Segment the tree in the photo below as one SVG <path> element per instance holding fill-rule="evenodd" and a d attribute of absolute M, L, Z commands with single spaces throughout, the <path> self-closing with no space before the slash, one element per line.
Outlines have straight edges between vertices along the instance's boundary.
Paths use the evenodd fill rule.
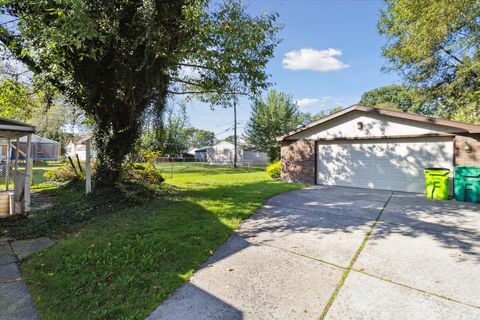
<path fill-rule="evenodd" d="M 213 132 L 205 130 L 193 128 L 190 128 L 189 133 L 190 137 L 189 146 L 197 148 L 205 146 L 210 146 L 215 144 L 216 142 L 215 134 Z"/>
<path fill-rule="evenodd" d="M 227 142 L 234 143 L 235 137 L 234 135 L 228 135 L 230 136 L 226 136 L 223 140 Z"/>
<path fill-rule="evenodd" d="M 36 127 L 36 131 L 40 136 L 55 140 L 62 142 L 67 142 L 67 140 L 78 134 L 83 134 L 90 131 L 88 122 L 79 110 L 70 104 L 66 103 L 63 99 L 57 98 L 47 107 L 42 106 L 35 109 L 29 121 L 28 122 Z"/>
<path fill-rule="evenodd" d="M 0 7 L 5 23 L 0 26 L 0 42 L 20 61 L 33 71 L 35 83 L 47 92 L 52 87 L 82 109 L 87 117 L 93 121 L 98 163 L 96 179 L 97 185 L 112 185 L 120 178 L 124 157 L 132 151 L 148 114 L 161 121 L 168 97 L 175 94 L 190 95 L 214 105 L 224 105 L 231 100 L 233 94 L 255 94 L 267 86 L 265 67 L 278 41 L 276 37 L 279 27 L 276 23 L 277 14 L 256 16 L 248 15 L 239 0 L 226 0 L 212 4 L 207 0 L 116 0 L 90 1 L 84 0 L 46 1 L 3 0 Z"/>
<path fill-rule="evenodd" d="M 321 119 L 340 111 L 344 109 L 341 107 L 334 107 L 326 111 L 324 110 L 321 111 L 316 114 L 306 113 L 304 113 L 305 121 L 302 122 L 302 124 L 307 124 Z"/>
<path fill-rule="evenodd" d="M 407 82 L 419 89 L 429 103 L 422 105 L 426 112 L 434 115 L 466 121 L 475 122 L 480 122 L 480 92 L 479 88 L 480 60 L 480 50 L 478 44 L 480 40 L 480 2 L 473 0 L 441 0 L 435 1 L 413 0 L 387 0 L 386 8 L 382 11 L 378 26 L 381 33 L 387 36 L 388 42 L 382 54 L 390 61 L 389 69 L 401 71 Z"/>
<path fill-rule="evenodd" d="M 377 107 L 406 112 L 413 109 L 415 105 L 414 89 L 406 86 L 400 85 L 391 85 L 383 87 L 378 88 L 365 92 L 362 96 L 358 104 L 371 107 Z"/>
<path fill-rule="evenodd" d="M 34 111 L 40 108 L 39 98 L 35 94 L 31 93 L 27 87 L 17 82 L 15 82 L 9 79 L 5 79 L 0 82 L 0 117 L 12 119 L 20 121 L 27 121 L 31 118 Z"/>
<path fill-rule="evenodd" d="M 163 127 L 156 137 L 158 145 L 160 146 L 159 150 L 162 155 L 167 155 L 173 157 L 177 157 L 179 156 L 188 149 L 191 136 L 191 129 L 186 111 L 184 107 L 182 107 L 176 112 L 171 108 L 168 113 Z"/>
<path fill-rule="evenodd" d="M 280 156 L 280 145 L 275 138 L 294 129 L 305 121 L 305 115 L 300 112 L 297 105 L 294 101 L 291 95 L 273 90 L 269 90 L 265 100 L 259 97 L 254 100 L 252 107 L 252 112 L 249 120 L 246 125 L 245 136 L 247 143 L 253 148 L 267 153 L 270 161 L 278 160 Z"/>

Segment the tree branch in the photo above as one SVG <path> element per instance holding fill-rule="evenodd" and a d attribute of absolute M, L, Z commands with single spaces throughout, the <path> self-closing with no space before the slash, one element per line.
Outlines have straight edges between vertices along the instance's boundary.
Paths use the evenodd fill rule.
<path fill-rule="evenodd" d="M 461 64 L 463 64 L 463 61 L 454 55 L 450 50 L 446 49 L 443 45 L 439 45 L 440 49 L 445 52 L 448 56 L 458 63 Z M 479 77 L 478 76 L 476 72 L 472 70 L 470 70 L 470 71 L 475 78 Z"/>
<path fill-rule="evenodd" d="M 187 63 L 177 63 L 178 66 L 189 67 L 195 68 L 199 68 L 209 70 L 214 70 L 213 68 L 205 67 L 207 66 L 193 64 Z"/>
<path fill-rule="evenodd" d="M 172 94 L 179 95 L 198 94 L 205 94 L 214 93 L 218 94 L 237 95 L 248 95 L 248 93 L 244 92 L 234 92 L 218 91 L 214 90 L 196 91 L 185 91 L 181 92 L 168 90 L 167 93 Z"/>
<path fill-rule="evenodd" d="M 23 48 L 16 44 L 12 45 L 14 41 L 14 36 L 9 34 L 5 28 L 1 27 L 0 28 L 3 32 L 0 35 L 0 42 L 14 55 L 16 59 L 23 63 L 32 71 L 38 73 L 41 71 L 39 67 L 31 57 L 22 53 Z"/>

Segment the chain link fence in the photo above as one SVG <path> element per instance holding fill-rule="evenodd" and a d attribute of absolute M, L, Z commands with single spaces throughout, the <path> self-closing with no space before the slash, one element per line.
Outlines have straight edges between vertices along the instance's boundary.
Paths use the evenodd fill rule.
<path fill-rule="evenodd" d="M 237 164 L 238 168 L 234 168 L 233 163 L 220 162 L 216 163 L 212 162 L 205 162 L 195 161 L 194 159 L 182 158 L 159 158 L 154 162 L 157 168 L 165 178 L 172 178 L 177 174 L 193 174 L 197 173 L 206 175 L 211 174 L 216 174 L 219 170 L 232 173 L 236 171 L 246 172 L 264 170 L 266 166 L 263 164 L 259 165 L 253 161 L 249 162 L 245 161 Z"/>
<path fill-rule="evenodd" d="M 45 176 L 46 172 L 57 169 L 63 165 L 61 161 L 53 161 L 33 160 L 31 183 L 32 186 L 38 185 L 47 181 L 48 180 Z M 8 176 L 8 181 L 9 189 L 12 190 L 14 186 L 14 174 L 16 167 L 18 171 L 26 171 L 26 161 L 22 160 L 19 160 L 17 166 L 15 166 L 15 161 L 11 161 L 8 166 L 6 161 L 0 162 L 0 190 L 6 190 L 7 178 Z"/>

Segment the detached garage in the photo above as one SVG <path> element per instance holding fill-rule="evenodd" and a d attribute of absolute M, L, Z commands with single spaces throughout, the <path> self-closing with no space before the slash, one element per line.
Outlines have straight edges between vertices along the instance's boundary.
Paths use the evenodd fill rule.
<path fill-rule="evenodd" d="M 423 169 L 429 167 L 440 167 L 452 169 L 457 165 L 480 165 L 480 126 L 393 111 L 361 106 L 353 106 L 300 128 L 277 139 L 281 141 L 282 179 L 306 183 L 413 192 L 423 192 L 425 187 Z"/>

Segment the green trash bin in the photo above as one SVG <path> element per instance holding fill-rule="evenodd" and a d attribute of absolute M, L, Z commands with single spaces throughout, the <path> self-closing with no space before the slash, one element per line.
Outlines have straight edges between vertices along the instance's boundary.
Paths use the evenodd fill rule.
<path fill-rule="evenodd" d="M 454 192 L 456 201 L 468 202 L 472 202 L 476 203 L 480 202 L 480 166 L 459 166 L 455 168 Z"/>
<path fill-rule="evenodd" d="M 450 170 L 443 168 L 427 168 L 423 171 L 425 172 L 426 198 L 430 199 L 441 200 L 447 200 L 448 198 L 449 182 L 449 178 Z"/>

